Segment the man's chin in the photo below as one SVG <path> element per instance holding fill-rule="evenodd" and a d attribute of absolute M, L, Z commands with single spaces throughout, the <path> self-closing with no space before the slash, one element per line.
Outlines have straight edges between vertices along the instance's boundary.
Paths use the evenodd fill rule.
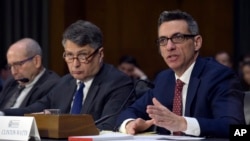
<path fill-rule="evenodd" d="M 80 74 L 74 74 L 72 76 L 76 79 L 81 80 L 85 79 L 83 78 L 85 77 Z"/>

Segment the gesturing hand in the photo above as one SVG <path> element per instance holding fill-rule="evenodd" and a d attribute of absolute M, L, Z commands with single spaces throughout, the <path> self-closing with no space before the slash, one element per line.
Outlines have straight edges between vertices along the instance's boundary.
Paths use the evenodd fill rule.
<path fill-rule="evenodd" d="M 187 127 L 187 124 L 185 118 L 181 116 L 177 115 L 172 112 L 167 108 L 160 103 L 156 98 L 153 98 L 152 101 L 153 101 L 153 105 L 148 105 L 146 111 L 153 120 L 154 124 L 160 127 L 166 128 L 167 129 L 171 131 L 185 131 Z"/>

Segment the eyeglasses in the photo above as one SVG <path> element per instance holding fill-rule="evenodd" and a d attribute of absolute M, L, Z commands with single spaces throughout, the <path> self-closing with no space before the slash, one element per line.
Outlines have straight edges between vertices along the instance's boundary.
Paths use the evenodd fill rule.
<path fill-rule="evenodd" d="M 181 43 L 185 40 L 192 38 L 193 38 L 198 35 L 186 34 L 176 34 L 174 35 L 173 36 L 169 38 L 164 36 L 159 38 L 156 42 L 158 46 L 163 46 L 167 45 L 168 41 L 168 40 L 172 40 L 170 41 L 175 44 Z"/>
<path fill-rule="evenodd" d="M 97 48 L 94 52 L 88 55 L 84 53 L 80 53 L 75 56 L 73 55 L 75 54 L 64 52 L 63 54 L 63 58 L 64 58 L 66 62 L 71 63 L 75 60 L 73 59 L 77 59 L 79 62 L 83 63 L 87 63 L 88 59 L 94 55 L 98 52 L 100 48 Z"/>
<path fill-rule="evenodd" d="M 8 69 L 11 69 L 12 67 L 16 69 L 18 69 L 24 64 L 27 62 L 32 60 L 35 56 L 36 55 L 33 56 L 28 58 L 24 60 L 15 62 L 12 64 L 8 64 Z"/>

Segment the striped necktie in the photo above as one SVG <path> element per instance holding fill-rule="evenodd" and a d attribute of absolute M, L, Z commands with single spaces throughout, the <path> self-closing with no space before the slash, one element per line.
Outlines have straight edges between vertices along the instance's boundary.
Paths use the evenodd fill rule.
<path fill-rule="evenodd" d="M 26 86 L 23 86 L 19 85 L 17 89 L 14 93 L 10 98 L 4 107 L 4 109 L 7 109 L 13 107 L 16 102 L 17 99 L 22 91 L 25 87 Z"/>

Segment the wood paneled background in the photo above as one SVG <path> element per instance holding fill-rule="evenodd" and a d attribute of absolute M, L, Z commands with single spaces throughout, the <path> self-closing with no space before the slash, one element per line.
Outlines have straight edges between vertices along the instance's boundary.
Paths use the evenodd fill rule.
<path fill-rule="evenodd" d="M 67 68 L 62 58 L 63 48 L 61 44 L 62 34 L 65 28 L 72 23 L 79 19 L 88 20 L 100 27 L 104 35 L 104 39 L 105 61 L 116 66 L 120 57 L 120 56 L 129 54 L 135 56 L 139 64 L 149 77 L 151 80 L 160 70 L 168 68 L 158 53 L 158 48 L 155 44 L 155 40 L 157 37 L 157 21 L 160 13 L 165 10 L 173 10 L 178 9 L 190 13 L 197 21 L 200 28 L 200 32 L 203 37 L 203 46 L 201 50 L 201 56 L 213 56 L 217 51 L 225 50 L 231 54 L 233 50 L 233 0 L 153 0 L 73 0 L 50 0 L 50 30 L 50 55 L 49 68 L 56 71 L 60 75 L 67 73 Z"/>

